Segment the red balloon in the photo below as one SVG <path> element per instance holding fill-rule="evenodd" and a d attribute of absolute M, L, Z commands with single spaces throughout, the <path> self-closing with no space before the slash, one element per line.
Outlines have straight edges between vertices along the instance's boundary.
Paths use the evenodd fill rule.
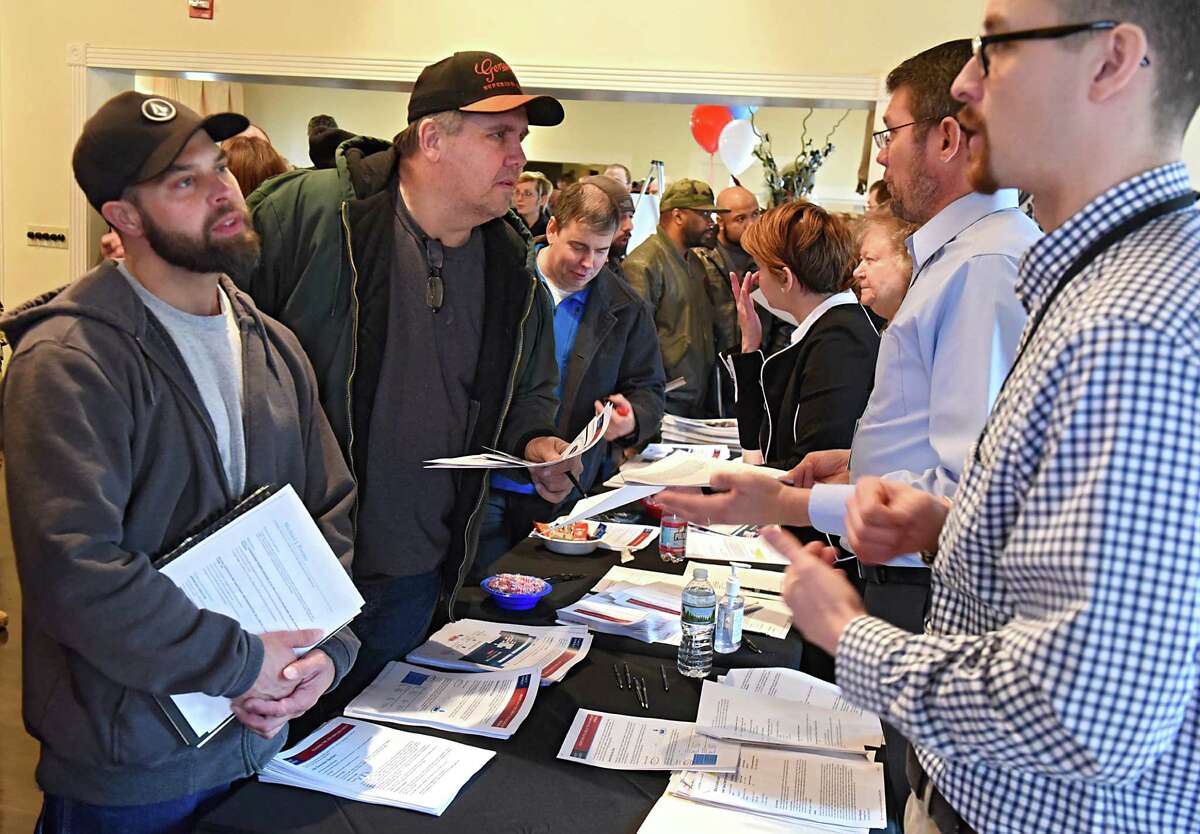
<path fill-rule="evenodd" d="M 729 107 L 716 105 L 698 105 L 693 109 L 690 122 L 692 135 L 697 143 L 705 150 L 710 153 L 717 153 L 720 134 L 725 125 L 734 119 Z"/>

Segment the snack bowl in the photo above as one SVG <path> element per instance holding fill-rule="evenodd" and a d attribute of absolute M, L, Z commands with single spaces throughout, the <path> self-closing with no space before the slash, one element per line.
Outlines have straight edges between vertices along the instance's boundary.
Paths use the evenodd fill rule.
<path fill-rule="evenodd" d="M 480 583 L 482 588 L 491 595 L 497 606 L 506 610 L 527 610 L 533 608 L 541 598 L 551 592 L 552 588 L 550 583 L 540 578 L 526 575 L 506 573 L 489 576 Z"/>
<path fill-rule="evenodd" d="M 552 528 L 548 525 L 538 523 L 531 535 L 542 542 L 548 550 L 563 555 L 585 555 L 594 552 L 597 548 L 606 531 L 604 523 L 590 522 L 578 522 L 569 526 L 571 538 L 551 534 L 551 529 L 564 530 L 566 526 L 562 528 Z"/>

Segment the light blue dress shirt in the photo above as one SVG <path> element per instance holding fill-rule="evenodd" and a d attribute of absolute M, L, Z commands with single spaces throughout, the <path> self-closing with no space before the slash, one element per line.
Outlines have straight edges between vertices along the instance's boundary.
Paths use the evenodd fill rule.
<path fill-rule="evenodd" d="M 1013 360 L 1027 315 L 1015 292 L 1020 257 L 1042 236 L 1036 225 L 1017 208 L 1017 192 L 1005 188 L 994 195 L 968 194 L 949 204 L 906 242 L 914 265 L 914 279 L 896 315 L 882 335 L 873 391 L 853 437 L 850 464 L 850 484 L 863 475 L 876 475 L 903 482 L 942 497 L 953 497 L 969 449 L 978 436 Z M 845 535 L 844 513 L 853 486 L 816 485 L 808 505 L 813 526 L 826 533 Z M 909 553 L 890 562 L 894 565 L 923 567 L 919 556 Z"/>

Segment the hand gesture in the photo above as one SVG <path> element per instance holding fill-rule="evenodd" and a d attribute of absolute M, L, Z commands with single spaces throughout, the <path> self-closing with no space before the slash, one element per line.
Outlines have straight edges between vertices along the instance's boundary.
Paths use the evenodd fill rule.
<path fill-rule="evenodd" d="M 782 596 L 792 611 L 793 625 L 807 641 L 836 656 L 838 640 L 845 628 L 853 619 L 866 613 L 859 595 L 844 574 L 831 566 L 838 553 L 835 549 L 816 542 L 804 546 L 793 536 L 777 527 L 769 527 L 762 532 L 765 541 L 789 559 L 790 564 L 785 573 L 782 586 Z"/>
<path fill-rule="evenodd" d="M 666 512 L 675 513 L 692 522 L 703 525 L 714 523 L 808 525 L 808 491 L 795 489 L 766 474 L 739 472 L 718 472 L 711 478 L 710 485 L 717 493 L 708 495 L 676 489 L 663 490 L 654 497 Z"/>
<path fill-rule="evenodd" d="M 849 484 L 849 464 L 850 450 L 842 450 L 825 450 L 808 453 L 789 474 L 789 478 L 796 487 L 811 489 L 816 483 L 833 484 Z"/>
<path fill-rule="evenodd" d="M 741 333 L 741 353 L 750 353 L 760 349 L 762 342 L 762 325 L 757 313 L 755 302 L 751 296 L 759 281 L 759 272 L 746 273 L 743 280 L 739 280 L 735 272 L 729 275 L 734 299 L 737 307 L 739 328 Z"/>
<path fill-rule="evenodd" d="M 940 498 L 902 483 L 875 478 L 862 478 L 857 482 L 855 490 L 847 505 L 846 519 L 848 540 L 861 562 L 878 565 L 904 553 L 936 550 L 938 539 L 951 505 L 947 499 Z"/>

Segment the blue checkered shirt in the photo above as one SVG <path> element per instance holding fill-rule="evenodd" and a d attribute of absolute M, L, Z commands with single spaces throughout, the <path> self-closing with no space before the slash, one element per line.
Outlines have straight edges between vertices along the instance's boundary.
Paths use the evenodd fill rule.
<path fill-rule="evenodd" d="M 934 563 L 932 607 L 926 635 L 914 636 L 871 617 L 859 617 L 845 629 L 838 646 L 837 677 L 850 699 L 891 721 L 910 739 L 937 788 L 975 830 L 988 832 L 1200 832 L 1200 728 L 1198 674 L 1200 646 L 1200 213 L 1189 208 L 1157 219 L 1100 256 L 1056 298 L 994 408 L 975 463 L 968 462 Z M 1031 249 L 1022 261 L 1017 291 L 1033 318 L 1073 260 L 1102 235 L 1148 206 L 1191 191 L 1186 168 L 1177 164 L 1148 171 L 1106 192 Z"/>

